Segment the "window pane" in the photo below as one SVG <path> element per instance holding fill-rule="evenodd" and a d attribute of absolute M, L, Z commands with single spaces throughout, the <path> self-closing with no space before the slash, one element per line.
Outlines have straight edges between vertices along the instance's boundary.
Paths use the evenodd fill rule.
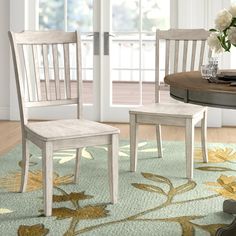
<path fill-rule="evenodd" d="M 55 29 L 64 30 L 64 0 L 40 0 L 39 3 L 39 28 L 40 30 L 47 29 Z"/>
<path fill-rule="evenodd" d="M 73 31 L 78 30 L 82 33 L 81 35 L 82 43 L 81 47 L 82 51 L 82 67 L 83 89 L 83 99 L 84 103 L 92 104 L 93 100 L 93 37 L 87 37 L 88 33 L 93 31 L 93 0 L 67 0 L 67 5 L 64 5 L 64 0 L 39 0 L 39 29 L 43 30 L 46 29 L 66 30 L 64 19 L 65 17 L 64 13 L 67 12 L 67 31 Z M 76 78 L 75 67 L 72 63 L 75 58 L 75 49 L 70 50 L 71 74 L 71 79 L 73 80 Z M 72 97 L 76 96 L 77 89 L 76 84 L 72 80 Z M 60 78 L 63 78 L 64 74 L 63 65 L 60 64 Z M 53 58 L 49 59 L 50 67 L 51 71 L 53 72 L 52 59 Z M 58 54 L 63 56 L 63 50 Z M 50 73 L 50 78 L 53 78 L 53 73 Z"/>
<path fill-rule="evenodd" d="M 113 38 L 111 49 L 111 55 L 112 67 L 118 69 L 138 69 L 139 67 L 139 41 L 137 40 L 138 36 L 138 34 L 130 35 L 118 35 L 118 33 L 114 39 Z M 130 79 L 125 79 L 128 80 Z"/>
<path fill-rule="evenodd" d="M 155 34 L 153 33 L 151 34 L 142 34 L 142 69 L 150 69 L 154 70 L 155 68 Z"/>
<path fill-rule="evenodd" d="M 139 1 L 137 0 L 113 0 L 112 3 L 112 25 L 113 31 L 138 31 L 139 27 Z"/>
<path fill-rule="evenodd" d="M 72 31 L 80 29 L 78 30 L 81 32 L 92 32 L 93 30 L 92 25 L 93 27 L 93 0 L 86 0 L 82 1 L 74 0 L 69 0 L 67 5 L 68 9 L 67 8 L 68 31 Z"/>
<path fill-rule="evenodd" d="M 111 58 L 112 70 L 111 74 L 112 86 L 112 104 L 126 105 L 129 104 L 140 104 L 140 84 L 139 82 L 140 78 L 139 69 L 140 47 L 138 39 L 138 34 L 128 35 L 129 34 L 122 35 L 118 35 L 112 40 L 111 49 Z"/>
<path fill-rule="evenodd" d="M 140 100 L 140 83 L 138 82 L 139 76 L 139 71 L 137 70 L 131 70 L 133 71 L 127 70 L 122 70 L 116 71 L 118 70 L 112 70 L 111 79 L 112 77 L 112 104 L 121 105 L 139 104 Z M 125 79 L 130 77 L 134 79 L 133 81 Z M 122 77 L 123 81 L 121 79 Z"/>
<path fill-rule="evenodd" d="M 112 0 L 112 31 L 115 32 L 115 36 L 112 40 L 111 49 L 111 57 L 112 73 L 111 77 L 112 81 L 112 104 L 140 104 L 141 99 L 140 98 L 142 93 L 143 104 L 154 102 L 155 64 L 155 32 L 157 28 L 162 29 L 170 29 L 170 0 Z M 164 67 L 164 59 L 161 65 L 161 71 Z"/>
<path fill-rule="evenodd" d="M 170 26 L 170 1 L 164 0 L 166 1 L 160 0 L 143 0 L 142 3 L 142 25 L 143 31 L 155 32 L 157 27 L 158 28 L 163 30 L 164 29 L 168 29 Z"/>

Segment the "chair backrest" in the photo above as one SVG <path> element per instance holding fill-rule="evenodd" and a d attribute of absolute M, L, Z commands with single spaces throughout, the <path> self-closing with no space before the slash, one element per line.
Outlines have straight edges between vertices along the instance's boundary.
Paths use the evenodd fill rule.
<path fill-rule="evenodd" d="M 82 87 L 81 68 L 81 42 L 78 32 L 48 31 L 23 31 L 25 32 L 17 33 L 9 32 L 9 37 L 11 45 L 12 51 L 15 74 L 19 106 L 20 110 L 21 120 L 25 125 L 28 121 L 26 109 L 27 107 L 60 105 L 77 104 L 77 110 L 78 118 L 81 118 L 82 114 L 82 104 L 81 91 Z M 73 83 L 77 83 L 77 92 L 75 96 L 72 96 L 71 85 Z"/>
<path fill-rule="evenodd" d="M 156 32 L 156 45 L 155 78 L 155 101 L 156 103 L 160 102 L 160 90 L 166 90 L 166 86 L 164 84 L 163 79 L 165 75 L 180 72 L 191 71 L 196 70 L 200 70 L 200 66 L 205 63 L 208 58 L 211 57 L 211 51 L 206 42 L 210 32 L 203 29 L 181 29 L 159 30 L 159 28 Z M 164 68 L 164 71 L 161 70 Z"/>

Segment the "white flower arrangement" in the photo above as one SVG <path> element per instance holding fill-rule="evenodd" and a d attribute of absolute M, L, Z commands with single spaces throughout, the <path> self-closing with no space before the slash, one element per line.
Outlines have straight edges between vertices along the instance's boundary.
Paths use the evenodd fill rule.
<path fill-rule="evenodd" d="M 217 16 L 215 20 L 215 28 L 209 30 L 213 33 L 211 33 L 207 40 L 208 44 L 212 51 L 216 53 L 220 53 L 226 51 L 230 52 L 230 49 L 232 45 L 236 47 L 236 4 L 233 4 L 228 10 L 226 9 L 221 10 L 217 15 Z"/>

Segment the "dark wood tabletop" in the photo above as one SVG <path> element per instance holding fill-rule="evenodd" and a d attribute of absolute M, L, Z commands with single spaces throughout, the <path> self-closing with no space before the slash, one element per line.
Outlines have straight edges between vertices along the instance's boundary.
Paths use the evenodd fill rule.
<path fill-rule="evenodd" d="M 184 102 L 197 104 L 216 107 L 229 108 L 236 109 L 236 86 L 230 86 L 229 84 L 225 84 L 209 83 L 208 80 L 202 78 L 199 71 L 193 71 L 191 72 L 184 72 L 173 74 L 167 75 L 164 79 L 166 84 L 170 85 L 170 94 L 174 99 L 180 100 Z"/>

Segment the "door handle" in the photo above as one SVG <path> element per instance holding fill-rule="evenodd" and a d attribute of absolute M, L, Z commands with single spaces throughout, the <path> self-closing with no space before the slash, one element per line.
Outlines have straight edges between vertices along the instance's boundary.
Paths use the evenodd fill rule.
<path fill-rule="evenodd" d="M 115 37 L 115 35 L 108 32 L 104 32 L 104 55 L 109 55 L 110 51 L 109 49 L 110 47 L 110 42 L 109 37 L 112 36 L 110 37 Z"/>
<path fill-rule="evenodd" d="M 93 40 L 93 55 L 100 55 L 100 34 L 99 32 L 95 32 L 91 34 L 86 35 L 88 36 L 86 37 L 92 37 L 90 36 L 94 37 Z"/>

